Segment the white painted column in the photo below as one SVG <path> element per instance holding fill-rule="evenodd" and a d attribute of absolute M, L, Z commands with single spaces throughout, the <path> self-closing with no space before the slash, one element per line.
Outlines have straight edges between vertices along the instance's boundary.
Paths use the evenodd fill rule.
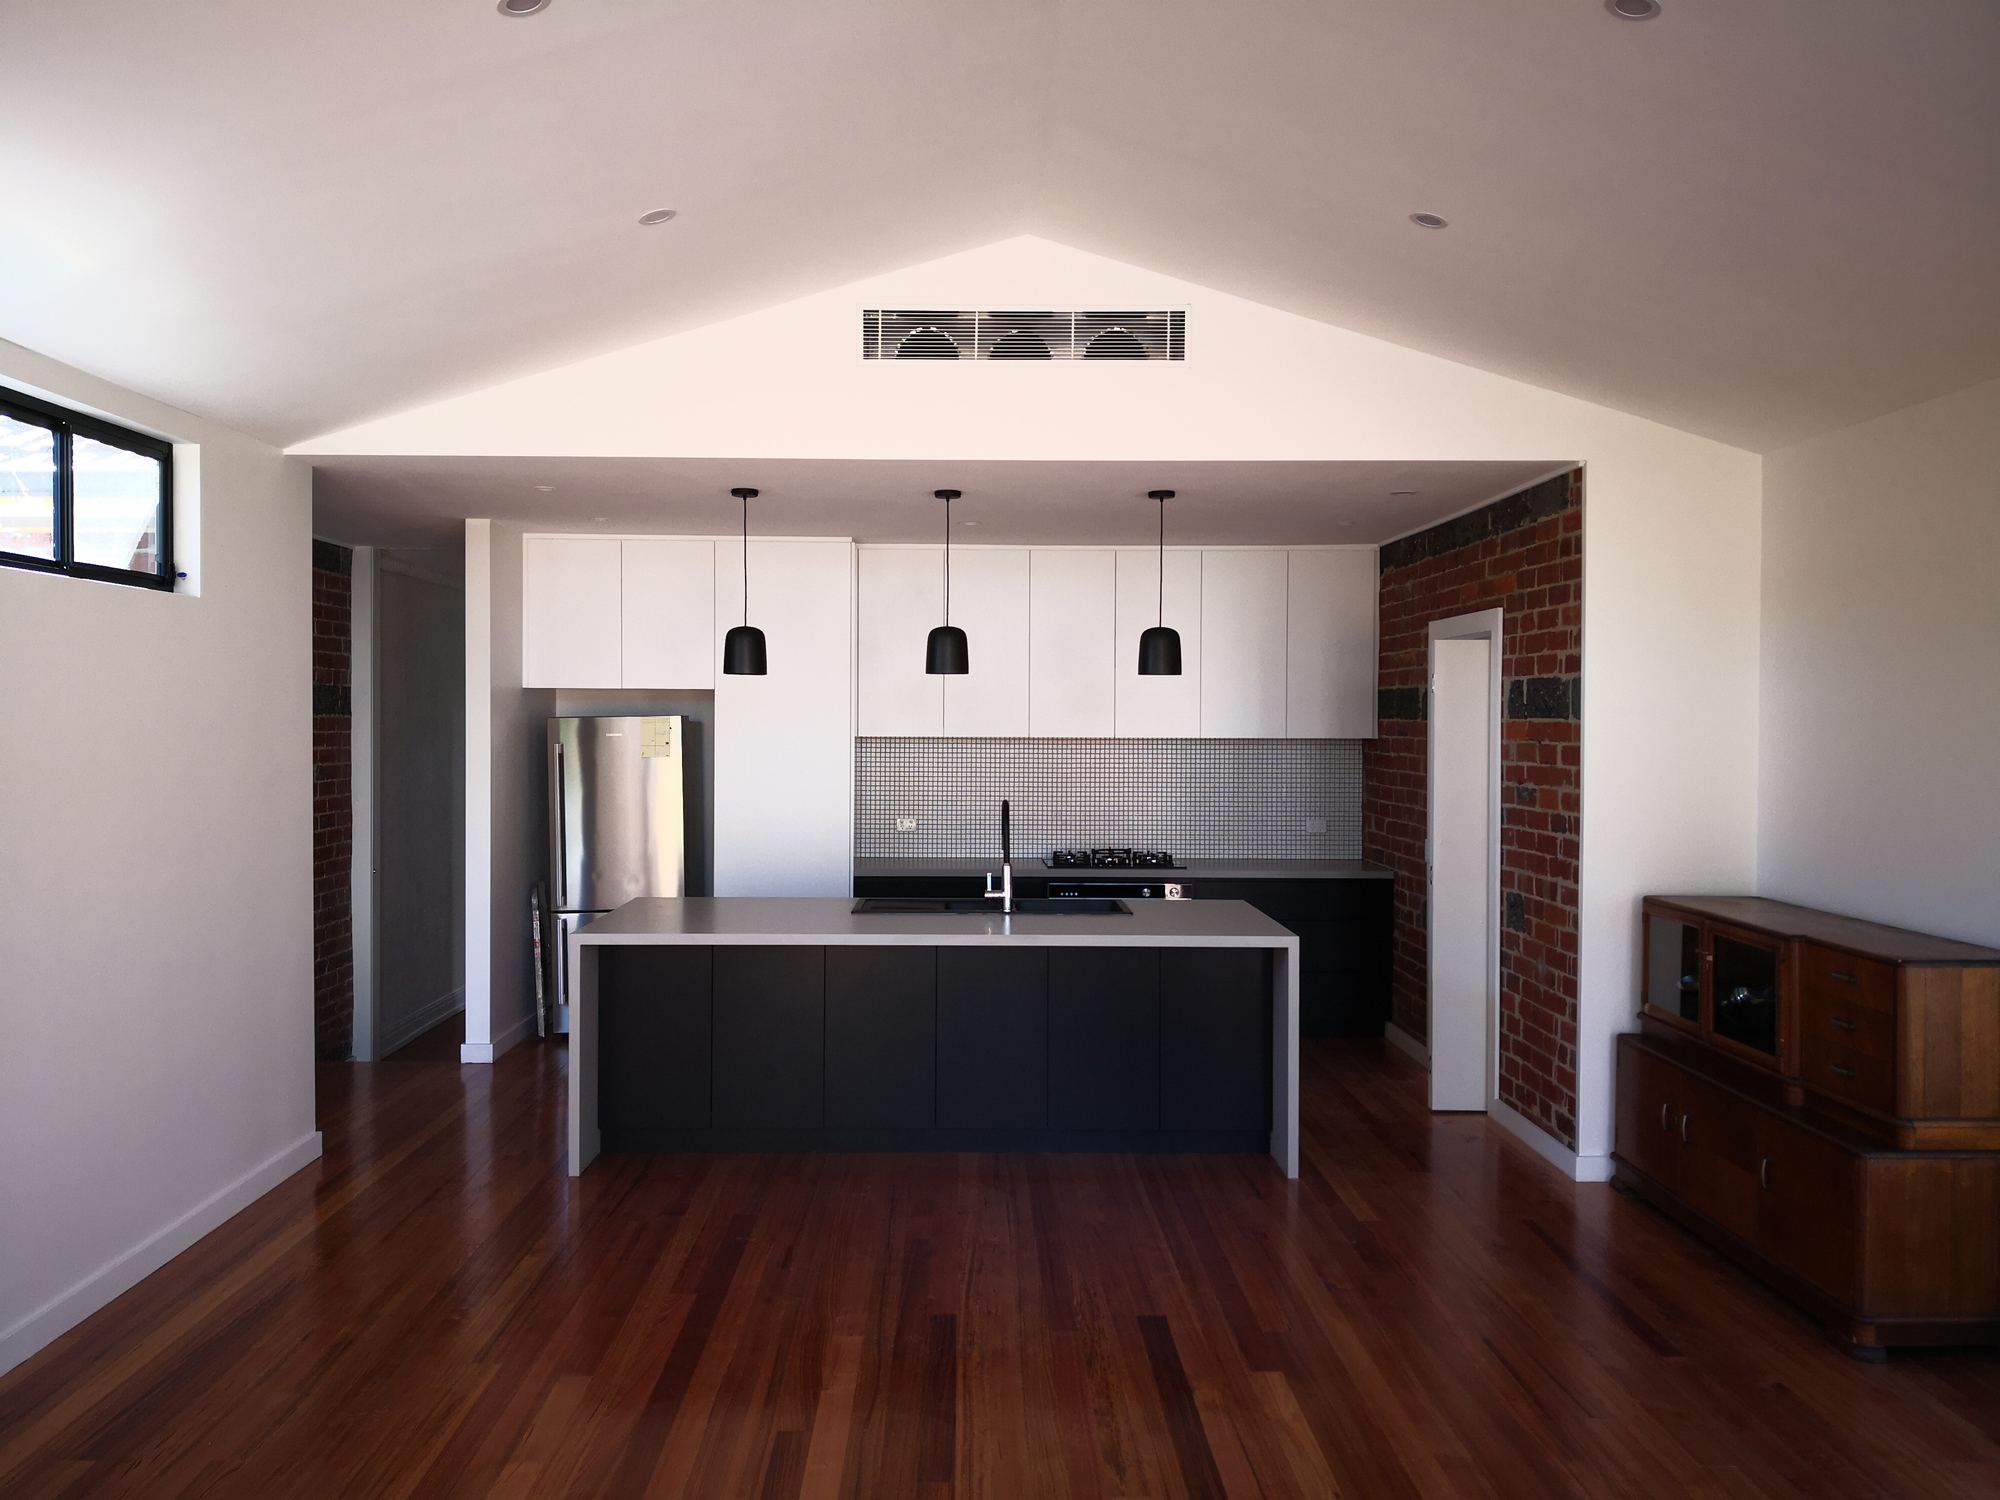
<path fill-rule="evenodd" d="M 461 1049 L 461 1062 L 490 1062 L 492 1051 L 492 881 L 493 859 L 492 812 L 492 527 L 490 519 L 468 519 L 465 524 L 465 834 L 464 845 L 465 1041 Z"/>
<path fill-rule="evenodd" d="M 355 1061 L 377 1061 L 377 880 L 378 874 L 376 810 L 377 748 L 377 673 L 376 548 L 358 546 L 352 550 L 350 585 L 350 720 L 351 876 L 350 889 L 353 1009 L 352 1048 Z"/>

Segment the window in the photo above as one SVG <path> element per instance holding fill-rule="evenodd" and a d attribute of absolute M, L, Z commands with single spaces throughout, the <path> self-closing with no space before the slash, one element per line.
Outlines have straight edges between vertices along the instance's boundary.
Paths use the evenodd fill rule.
<path fill-rule="evenodd" d="M 0 564 L 169 590 L 175 579 L 171 539 L 172 445 L 121 427 L 0 389 Z"/>

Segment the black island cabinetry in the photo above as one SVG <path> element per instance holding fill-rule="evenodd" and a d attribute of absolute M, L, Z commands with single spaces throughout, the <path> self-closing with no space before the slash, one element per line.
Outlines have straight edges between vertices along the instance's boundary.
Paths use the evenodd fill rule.
<path fill-rule="evenodd" d="M 1272 1116 L 1271 957 L 1258 949 L 738 945 L 606 947 L 598 957 L 599 1121 L 605 1151 L 744 1150 L 1128 1150 L 1265 1152 Z"/>

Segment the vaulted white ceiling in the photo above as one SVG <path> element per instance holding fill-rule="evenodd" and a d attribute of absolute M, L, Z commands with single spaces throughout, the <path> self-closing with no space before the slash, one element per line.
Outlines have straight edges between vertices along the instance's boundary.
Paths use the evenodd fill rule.
<path fill-rule="evenodd" d="M 557 0 L 536 17 L 505 19 L 489 0 L 351 0 L 325 4 L 0 1 L 0 335 L 281 443 L 1024 232 L 1052 239 L 1761 451 L 2000 374 L 1999 8 L 1983 0 L 1669 0 L 1655 21 L 1619 21 L 1597 0 L 1016 0 L 997 7 L 905 0 Z M 681 212 L 659 229 L 634 222 L 656 206 Z M 1418 210 L 1444 214 L 1448 230 L 1415 228 Z"/>

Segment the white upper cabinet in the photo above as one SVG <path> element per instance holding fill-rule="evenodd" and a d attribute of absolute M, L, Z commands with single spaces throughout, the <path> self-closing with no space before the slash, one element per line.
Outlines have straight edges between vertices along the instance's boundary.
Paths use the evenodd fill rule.
<path fill-rule="evenodd" d="M 1116 568 L 1115 733 L 1119 738 L 1194 738 L 1201 733 L 1202 624 L 1201 553 L 1178 549 L 1164 554 L 1164 623 L 1179 632 L 1182 648 L 1182 676 L 1140 676 L 1137 670 L 1140 635 L 1159 621 L 1162 577 L 1159 551 L 1152 549 L 1119 550 Z"/>
<path fill-rule="evenodd" d="M 713 689 L 717 666 L 714 543 L 663 538 L 625 540 L 622 545 L 622 685 L 627 688 Z"/>
<path fill-rule="evenodd" d="M 765 631 L 769 675 L 733 676 L 716 671 L 714 693 L 714 891 L 721 896 L 833 896 L 851 893 L 853 876 L 853 655 L 854 549 L 846 541 L 752 539 L 749 551 L 749 623 Z M 716 637 L 742 621 L 742 547 L 737 541 L 716 542 Z"/>
<path fill-rule="evenodd" d="M 1038 737 L 1111 737 L 1114 731 L 1116 624 L 1116 553 L 1109 549 L 1034 549 L 1031 560 L 1030 647 L 1028 733 Z"/>
<path fill-rule="evenodd" d="M 542 537 L 524 538 L 523 683 L 526 687 L 615 688 L 622 687 L 622 576 L 621 543 L 615 539 Z"/>
<path fill-rule="evenodd" d="M 1288 553 L 1275 550 L 1204 551 L 1201 556 L 1202 618 L 1200 704 L 1200 734 L 1212 738 L 1283 738 L 1286 734 Z"/>
<path fill-rule="evenodd" d="M 1287 598 L 1286 735 L 1291 738 L 1370 738 L 1376 735 L 1377 629 L 1377 552 L 1372 548 L 1294 550 L 1290 554 Z"/>
<path fill-rule="evenodd" d="M 1028 549 L 1000 548 L 954 549 L 951 556 L 950 620 L 967 632 L 969 667 L 967 675 L 943 677 L 944 734 L 965 737 L 1020 737 L 1030 733 L 1030 602 L 1031 556 Z M 920 661 L 927 627 L 918 636 L 914 654 Z M 934 566 L 942 561 L 933 553 Z"/>
<path fill-rule="evenodd" d="M 943 680 L 925 673 L 925 648 L 929 630 L 941 621 L 943 601 L 941 548 L 865 547 L 858 549 L 858 733 L 863 736 L 940 736 L 945 732 Z M 978 664 L 980 641 L 972 637 L 973 662 Z"/>

